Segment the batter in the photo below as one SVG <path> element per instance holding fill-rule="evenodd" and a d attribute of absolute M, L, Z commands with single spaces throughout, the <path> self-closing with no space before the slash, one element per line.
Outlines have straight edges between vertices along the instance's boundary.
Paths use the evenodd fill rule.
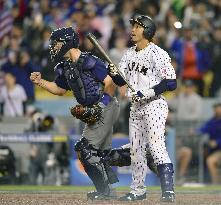
<path fill-rule="evenodd" d="M 145 148 L 149 143 L 149 148 L 157 168 L 160 179 L 162 191 L 162 201 L 167 202 L 173 202 L 175 198 L 173 183 L 173 166 L 167 152 L 165 144 L 165 124 L 168 112 L 168 107 L 166 102 L 161 94 L 166 91 L 170 91 L 176 89 L 176 75 L 171 63 L 170 58 L 166 51 L 165 51 L 153 43 L 152 40 L 156 30 L 155 24 L 149 16 L 137 16 L 129 21 L 132 25 L 131 38 L 135 45 L 126 51 L 119 64 L 119 69 L 136 92 L 132 92 L 129 88 L 127 95 L 131 99 L 132 103 L 129 122 L 129 133 L 131 148 L 131 155 L 132 177 L 131 192 L 120 198 L 123 201 L 128 201 L 141 200 L 146 198 L 146 189 L 144 183 L 147 171 L 145 152 Z M 125 82 L 118 73 L 114 65 L 110 64 L 109 66 L 110 74 L 117 85 L 121 86 L 125 85 Z"/>

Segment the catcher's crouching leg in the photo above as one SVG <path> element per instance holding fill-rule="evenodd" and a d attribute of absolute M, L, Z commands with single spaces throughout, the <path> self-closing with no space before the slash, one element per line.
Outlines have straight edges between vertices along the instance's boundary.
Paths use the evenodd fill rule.
<path fill-rule="evenodd" d="M 106 199 L 112 199 L 114 196 L 111 188 L 111 184 L 118 182 L 117 176 L 115 174 L 111 168 L 106 165 L 103 161 L 102 157 L 99 156 L 99 154 L 98 150 L 94 150 L 92 146 L 88 144 L 88 142 L 86 138 L 82 138 L 82 139 L 78 141 L 75 145 L 75 150 L 78 154 L 79 159 L 84 167 L 85 171 L 94 184 L 97 191 L 88 193 L 88 198 L 93 200 Z"/>
<path fill-rule="evenodd" d="M 109 153 L 105 158 L 105 159 L 109 164 L 111 166 L 118 166 L 120 167 L 125 166 L 129 166 L 131 165 L 130 148 L 129 144 L 128 144 L 118 148 L 112 149 Z M 158 175 L 158 172 L 156 164 L 155 165 L 154 160 L 148 148 L 146 150 L 147 165 L 151 171 L 157 175 Z"/>
<path fill-rule="evenodd" d="M 129 166 L 131 165 L 130 148 L 125 148 L 124 150 L 121 146 L 120 148 L 116 148 L 111 150 L 109 154 L 105 157 L 105 159 L 109 164 L 111 166 L 119 166 L 117 167 Z"/>

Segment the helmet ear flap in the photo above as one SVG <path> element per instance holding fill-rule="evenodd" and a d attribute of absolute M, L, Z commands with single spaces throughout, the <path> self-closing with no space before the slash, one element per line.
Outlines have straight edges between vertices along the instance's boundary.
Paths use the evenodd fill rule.
<path fill-rule="evenodd" d="M 145 38 L 149 40 L 149 41 L 152 40 L 153 37 L 155 33 L 155 28 L 151 28 L 147 27 L 145 28 L 144 29 L 143 34 Z"/>
<path fill-rule="evenodd" d="M 149 40 L 150 35 L 148 31 L 148 28 L 144 28 L 143 34 L 145 38 Z"/>

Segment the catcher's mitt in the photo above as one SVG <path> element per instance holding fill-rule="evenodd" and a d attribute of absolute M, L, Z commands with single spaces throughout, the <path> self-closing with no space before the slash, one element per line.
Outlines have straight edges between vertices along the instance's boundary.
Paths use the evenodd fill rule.
<path fill-rule="evenodd" d="M 98 121 L 102 119 L 102 107 L 98 104 L 97 104 L 90 107 L 85 107 L 82 105 L 76 105 L 76 106 L 71 108 L 70 111 L 73 116 L 88 124 L 93 124 Z"/>

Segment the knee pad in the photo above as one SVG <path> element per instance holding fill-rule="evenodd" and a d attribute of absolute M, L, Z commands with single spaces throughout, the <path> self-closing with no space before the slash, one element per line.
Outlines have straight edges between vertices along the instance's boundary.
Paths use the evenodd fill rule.
<path fill-rule="evenodd" d="M 74 149 L 77 153 L 79 159 L 83 164 L 83 161 L 91 157 L 91 153 L 92 154 L 89 147 L 89 144 L 86 138 L 82 138 L 76 142 L 74 146 Z"/>
<path fill-rule="evenodd" d="M 106 156 L 106 160 L 107 160 L 110 166 L 120 166 L 118 167 L 126 166 L 130 166 L 131 164 L 130 148 L 124 148 L 126 149 L 120 148 L 115 148 L 117 149 L 112 149 L 110 153 Z"/>
<path fill-rule="evenodd" d="M 88 140 L 87 139 L 83 137 L 84 138 L 82 138 L 75 143 L 74 148 L 75 151 L 80 151 L 84 148 L 89 146 Z"/>
<path fill-rule="evenodd" d="M 114 174 L 110 172 L 112 171 L 113 172 L 110 167 L 106 167 L 106 165 L 104 164 L 100 155 L 100 152 L 92 147 L 85 138 L 83 140 L 83 138 L 75 144 L 75 151 L 77 151 L 78 155 L 79 158 L 87 174 L 92 181 L 96 188 L 98 192 L 107 193 L 109 190 L 109 185 L 118 181 L 117 177 L 115 178 L 109 177 L 113 175 Z"/>

